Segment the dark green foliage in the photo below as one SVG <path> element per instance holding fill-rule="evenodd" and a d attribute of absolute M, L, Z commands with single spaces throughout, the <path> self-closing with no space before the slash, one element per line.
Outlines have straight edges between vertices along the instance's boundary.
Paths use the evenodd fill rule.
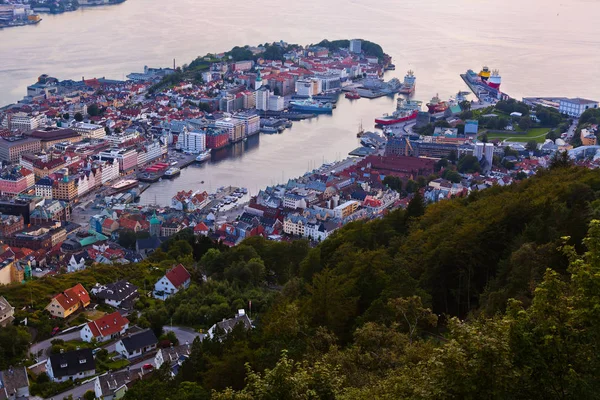
<path fill-rule="evenodd" d="M 551 127 L 553 128 L 558 126 L 561 122 L 563 118 L 559 112 L 555 109 L 548 107 L 540 106 L 535 107 L 535 113 L 536 117 L 540 120 L 540 125 L 546 127 Z"/>
<path fill-rule="evenodd" d="M 230 56 L 232 61 L 239 61 L 250 60 L 254 57 L 253 56 L 252 52 L 247 48 L 248 46 L 243 47 L 235 46 L 233 49 L 226 53 L 225 52 L 226 56 Z"/>
<path fill-rule="evenodd" d="M 365 55 L 377 57 L 381 60 L 384 56 L 384 52 L 380 45 L 366 40 L 362 40 L 361 49 Z M 350 40 L 336 40 L 332 41 L 324 40 L 320 42 L 315 46 L 326 47 L 331 51 L 335 51 L 341 48 L 349 48 L 350 44 Z"/>
<path fill-rule="evenodd" d="M 105 110 L 106 109 L 101 109 L 97 104 L 93 104 L 88 107 L 87 111 L 90 116 L 99 116 L 103 114 Z"/>
<path fill-rule="evenodd" d="M 506 114 L 510 114 L 514 112 L 518 112 L 525 116 L 529 115 L 529 107 L 525 103 L 518 101 L 514 99 L 507 100 L 503 100 L 496 103 L 494 107 L 498 110 L 502 111 Z"/>
<path fill-rule="evenodd" d="M 28 347 L 31 340 L 31 336 L 28 332 L 26 328 L 10 325 L 4 328 L 0 328 L 0 370 L 5 370 L 10 366 L 21 362 L 21 361 L 27 354 Z"/>
<path fill-rule="evenodd" d="M 471 155 L 466 155 L 461 157 L 458 163 L 457 167 L 459 172 L 464 173 L 470 173 L 481 172 L 481 167 L 476 157 Z"/>
<path fill-rule="evenodd" d="M 399 177 L 391 176 L 391 175 L 385 177 L 382 183 L 387 186 L 391 189 L 396 191 L 399 192 L 402 190 L 402 181 Z"/>

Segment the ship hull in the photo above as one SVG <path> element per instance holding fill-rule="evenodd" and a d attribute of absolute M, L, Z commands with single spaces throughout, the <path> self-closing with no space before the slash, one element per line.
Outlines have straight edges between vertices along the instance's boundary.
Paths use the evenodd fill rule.
<path fill-rule="evenodd" d="M 403 94 L 410 94 L 414 93 L 415 89 L 415 85 L 407 87 L 402 87 L 398 92 L 398 93 Z"/>
<path fill-rule="evenodd" d="M 168 179 L 174 178 L 180 175 L 181 172 L 180 171 L 175 173 L 170 174 L 166 174 L 162 176 L 165 178 L 170 178 Z"/>
<path fill-rule="evenodd" d="M 375 121 L 376 124 L 385 126 L 388 125 L 392 125 L 408 121 L 414 119 L 416 119 L 418 112 L 416 111 L 405 117 L 393 118 L 394 117 L 388 118 L 376 118 Z"/>
<path fill-rule="evenodd" d="M 428 109 L 431 114 L 442 112 L 443 112 L 448 109 L 448 106 L 444 104 L 427 104 Z"/>

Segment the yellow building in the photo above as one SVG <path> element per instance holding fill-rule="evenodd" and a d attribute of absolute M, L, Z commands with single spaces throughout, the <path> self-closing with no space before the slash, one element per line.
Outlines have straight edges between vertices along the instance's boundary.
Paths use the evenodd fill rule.
<path fill-rule="evenodd" d="M 334 208 L 334 213 L 335 217 L 340 218 L 345 218 L 356 212 L 360 204 L 358 201 L 349 201 L 342 204 Z"/>
<path fill-rule="evenodd" d="M 54 183 L 52 191 L 52 195 L 54 200 L 72 201 L 76 199 L 78 195 L 77 187 L 75 183 L 76 179 L 72 179 L 72 177 L 65 176 Z"/>
<path fill-rule="evenodd" d="M 81 284 L 78 284 L 73 287 L 68 289 L 52 298 L 51 302 L 46 308 L 53 317 L 65 318 L 81 308 L 84 308 L 91 303 L 89 294 Z"/>
<path fill-rule="evenodd" d="M 587 129 L 582 129 L 580 135 L 581 141 L 583 146 L 595 146 L 597 143 L 597 139 L 595 134 Z"/>

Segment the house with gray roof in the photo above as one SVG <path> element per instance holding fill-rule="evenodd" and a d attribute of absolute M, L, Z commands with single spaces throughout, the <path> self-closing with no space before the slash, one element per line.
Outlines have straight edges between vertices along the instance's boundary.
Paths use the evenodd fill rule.
<path fill-rule="evenodd" d="M 248 330 L 253 328 L 252 323 L 250 319 L 246 313 L 244 309 L 239 309 L 234 318 L 228 319 L 223 319 L 222 321 L 215 324 L 209 329 L 207 334 L 210 339 L 216 336 L 220 339 L 221 337 L 225 336 L 231 332 L 238 324 L 243 324 L 244 329 Z"/>
<path fill-rule="evenodd" d="M 11 367 L 7 370 L 0 372 L 0 400 L 8 399 L 11 400 L 22 398 L 29 398 L 29 382 L 27 372 L 25 367 Z"/>

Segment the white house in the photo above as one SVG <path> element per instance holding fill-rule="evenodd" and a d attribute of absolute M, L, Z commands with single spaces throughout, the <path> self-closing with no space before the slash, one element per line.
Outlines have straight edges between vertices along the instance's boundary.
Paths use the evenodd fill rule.
<path fill-rule="evenodd" d="M 67 272 L 74 272 L 79 271 L 85 269 L 85 264 L 86 258 L 81 255 L 75 256 L 77 255 L 72 255 L 67 266 Z"/>
<path fill-rule="evenodd" d="M 81 339 L 86 342 L 92 342 L 92 340 L 96 340 L 98 342 L 104 342 L 119 337 L 125 333 L 129 327 L 129 321 L 118 312 L 113 312 L 115 313 L 108 314 L 96 320 L 88 322 L 80 332 Z"/>
<path fill-rule="evenodd" d="M 102 400 L 108 400 L 119 399 L 123 397 L 127 391 L 129 387 L 134 381 L 144 379 L 145 372 L 143 368 L 138 368 L 112 372 L 108 372 L 97 377 L 94 382 L 94 390 L 96 398 Z"/>
<path fill-rule="evenodd" d="M 63 381 L 85 378 L 95 374 L 95 361 L 93 356 L 92 349 L 81 349 L 73 351 L 51 355 L 46 362 L 46 372 L 49 378 L 55 382 L 65 382 Z"/>
<path fill-rule="evenodd" d="M 170 296 L 176 293 L 180 290 L 183 290 L 188 288 L 191 282 L 191 276 L 182 264 L 180 264 L 170 270 L 161 278 L 156 282 L 154 289 L 154 297 L 164 300 Z"/>
<path fill-rule="evenodd" d="M 175 376 L 178 369 L 189 356 L 191 353 L 191 346 L 188 342 L 187 344 L 176 346 L 172 346 L 167 348 L 159 349 L 154 359 L 155 368 L 159 369 L 165 362 L 171 367 L 171 372 L 172 376 Z"/>
<path fill-rule="evenodd" d="M 598 108 L 599 103 L 597 101 L 580 98 L 574 98 L 570 99 L 560 99 L 559 106 L 559 112 L 573 117 L 579 117 L 588 109 L 594 108 Z"/>
<path fill-rule="evenodd" d="M 229 334 L 233 329 L 233 328 L 239 324 L 243 324 L 244 328 L 247 330 L 253 328 L 251 321 L 246 313 L 244 309 L 239 309 L 235 317 L 230 319 L 223 319 L 222 321 L 215 324 L 208 330 L 208 336 L 212 339 L 215 335 L 222 334 L 220 336 Z"/>
<path fill-rule="evenodd" d="M 90 291 L 95 298 L 99 300 L 103 300 L 105 304 L 117 308 L 131 309 L 139 296 L 137 287 L 125 280 L 121 280 L 114 283 L 111 283 L 104 285 L 97 283 Z"/>
<path fill-rule="evenodd" d="M 119 340 L 116 345 L 116 352 L 128 359 L 132 359 L 143 355 L 156 349 L 158 341 L 152 330 L 149 329 Z"/>

